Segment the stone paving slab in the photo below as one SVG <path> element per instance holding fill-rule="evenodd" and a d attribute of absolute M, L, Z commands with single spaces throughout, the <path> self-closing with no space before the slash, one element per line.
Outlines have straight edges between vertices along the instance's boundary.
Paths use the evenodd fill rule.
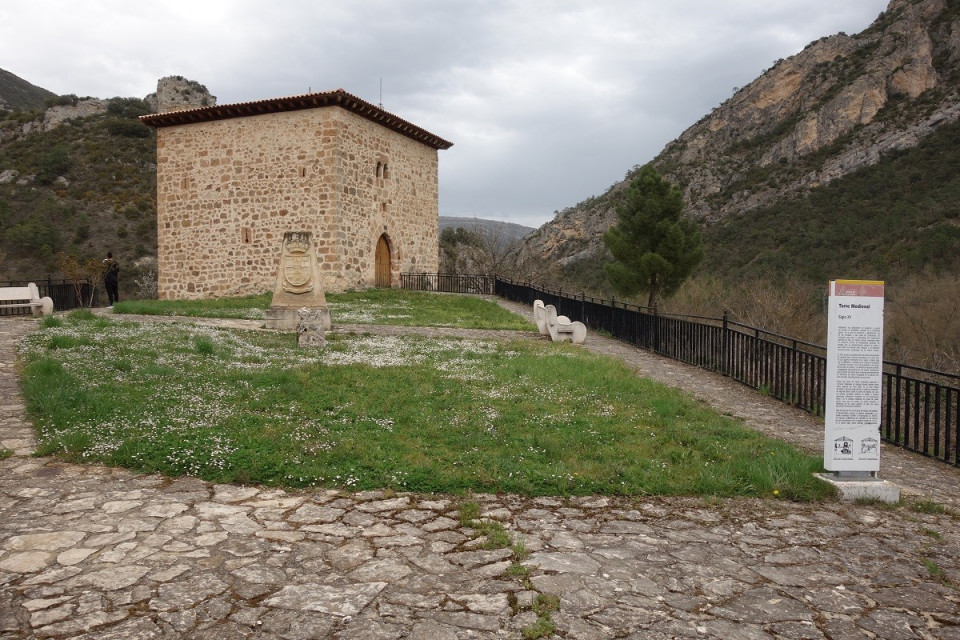
<path fill-rule="evenodd" d="M 14 343 L 37 325 L 30 319 L 0 319 L 0 446 L 17 442 L 18 454 L 0 462 L 0 639 L 13 638 L 415 638 L 419 639 L 516 638 L 538 618 L 531 608 L 540 593 L 559 597 L 555 637 L 588 639 L 621 638 L 960 639 L 960 519 L 952 509 L 943 514 L 834 502 L 813 505 L 754 499 L 653 498 L 473 496 L 485 517 L 499 521 L 526 549 L 526 577 L 511 577 L 511 550 L 485 550 L 476 531 L 459 525 L 458 497 L 379 492 L 295 491 L 210 484 L 193 478 L 172 479 L 30 456 L 33 430 L 25 420 L 13 365 Z M 947 487 L 905 486 L 905 493 L 949 502 L 958 487 L 956 470 L 941 464 Z M 706 372 L 666 371 L 654 360 L 632 365 L 681 382 Z M 748 424 L 775 423 L 776 405 L 760 405 L 772 418 L 745 417 Z M 798 422 L 786 431 L 801 431 L 802 418 L 784 406 L 784 421 Z M 906 482 L 920 465 L 904 461 L 900 480 Z M 620 343 L 607 345 L 588 335 L 592 348 L 617 350 Z M 702 398 L 710 385 L 696 385 Z"/>

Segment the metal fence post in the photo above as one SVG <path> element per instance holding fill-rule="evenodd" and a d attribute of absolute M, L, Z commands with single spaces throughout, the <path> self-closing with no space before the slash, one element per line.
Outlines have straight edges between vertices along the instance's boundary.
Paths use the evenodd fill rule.
<path fill-rule="evenodd" d="M 652 312 L 654 335 L 653 334 L 654 350 L 657 353 L 663 353 L 662 347 L 660 339 L 661 339 L 660 323 L 657 312 L 656 301 L 650 308 Z"/>
<path fill-rule="evenodd" d="M 606 331 L 607 330 L 616 337 L 618 337 L 618 332 L 615 331 L 614 326 L 615 321 L 616 317 L 616 303 L 615 296 L 611 294 L 611 305 L 610 303 L 611 310 L 609 316 L 609 326 L 606 327 Z"/>
<path fill-rule="evenodd" d="M 729 344 L 728 311 L 724 310 L 722 318 L 722 333 L 721 340 L 722 346 L 721 365 L 723 375 L 730 376 L 729 367 Z"/>

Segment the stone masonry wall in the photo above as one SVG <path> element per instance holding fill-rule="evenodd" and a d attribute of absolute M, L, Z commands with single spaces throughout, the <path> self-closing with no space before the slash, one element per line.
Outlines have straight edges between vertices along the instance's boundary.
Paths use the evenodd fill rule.
<path fill-rule="evenodd" d="M 376 244 L 384 233 L 391 248 L 392 282 L 396 285 L 400 271 L 437 271 L 437 150 L 335 106 L 158 128 L 158 293 L 161 299 L 195 299 L 260 293 L 272 290 L 276 278 L 283 232 L 310 230 L 316 243 L 320 274 L 326 291 L 335 292 L 374 285 Z M 384 175 L 377 177 L 378 162 Z"/>
<path fill-rule="evenodd" d="M 374 284 L 376 241 L 385 233 L 391 249 L 392 282 L 397 285 L 400 271 L 436 272 L 438 268 L 438 216 L 437 151 L 429 147 L 337 107 L 332 112 L 338 126 L 340 155 L 340 225 L 338 243 L 341 247 L 340 264 L 341 287 L 337 290 L 368 287 Z M 377 177 L 378 162 L 381 166 L 381 176 Z"/>

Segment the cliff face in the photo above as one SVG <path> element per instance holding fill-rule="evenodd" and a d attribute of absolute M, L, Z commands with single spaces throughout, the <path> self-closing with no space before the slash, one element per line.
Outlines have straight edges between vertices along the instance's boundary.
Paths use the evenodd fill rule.
<path fill-rule="evenodd" d="M 912 147 L 937 127 L 960 118 L 960 4 L 957 0 L 894 0 L 870 27 L 856 36 L 841 34 L 818 40 L 793 57 L 779 62 L 672 141 L 653 161 L 666 178 L 683 188 L 687 214 L 709 223 L 721 223 L 727 216 L 800 194 L 879 161 L 883 154 Z M 561 264 L 603 251 L 602 232 L 616 221 L 614 206 L 619 192 L 627 185 L 628 178 L 605 194 L 564 211 L 529 237 L 522 250 Z"/>

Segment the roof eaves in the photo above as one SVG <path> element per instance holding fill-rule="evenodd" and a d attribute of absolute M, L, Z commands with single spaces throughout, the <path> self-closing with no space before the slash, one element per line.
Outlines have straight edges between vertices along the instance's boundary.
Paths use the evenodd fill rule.
<path fill-rule="evenodd" d="M 339 106 L 358 115 L 424 144 L 437 149 L 447 149 L 454 145 L 450 142 L 445 140 L 341 89 L 329 92 L 317 93 L 216 106 L 203 107 L 139 116 L 142 123 L 156 128 L 273 113 L 331 106 Z"/>

